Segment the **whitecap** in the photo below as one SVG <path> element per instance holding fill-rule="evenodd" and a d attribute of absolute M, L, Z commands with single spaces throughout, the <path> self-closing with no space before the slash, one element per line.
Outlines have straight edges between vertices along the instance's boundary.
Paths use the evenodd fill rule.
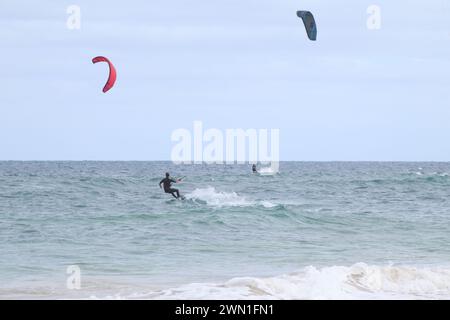
<path fill-rule="evenodd" d="M 141 298 L 171 299 L 254 299 L 262 300 L 283 299 L 417 299 L 450 299 L 450 268 L 435 268 L 404 266 L 382 266 L 368 265 L 364 263 L 358 263 L 349 267 L 345 266 L 337 266 L 318 268 L 312 266 L 304 268 L 298 272 L 274 277 L 261 278 L 255 277 L 245 277 L 235 278 L 222 283 L 194 283 L 174 288 L 142 295 Z"/>

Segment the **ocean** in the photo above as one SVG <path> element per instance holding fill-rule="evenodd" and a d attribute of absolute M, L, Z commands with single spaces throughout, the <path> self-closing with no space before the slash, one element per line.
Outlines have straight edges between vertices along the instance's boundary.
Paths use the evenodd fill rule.
<path fill-rule="evenodd" d="M 251 174 L 251 165 L 175 165 L 169 162 L 0 162 L 0 299 L 450 299 L 450 163 L 386 162 L 281 162 L 279 173 L 271 175 Z M 187 177 L 176 186 L 187 199 L 180 201 L 161 191 L 158 184 L 167 170 L 175 177 Z M 73 266 L 79 270 L 79 289 L 70 287 Z"/>

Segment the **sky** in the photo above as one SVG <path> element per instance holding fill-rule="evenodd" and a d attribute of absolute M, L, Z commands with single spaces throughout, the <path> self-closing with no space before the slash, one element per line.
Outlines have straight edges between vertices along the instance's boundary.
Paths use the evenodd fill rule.
<path fill-rule="evenodd" d="M 193 121 L 202 121 L 205 129 L 280 129 L 280 160 L 319 161 L 450 161 L 450 0 L 395 1 L 379 0 L 304 0 L 178 0 L 126 1 L 0 0 L 0 160 L 169 160 L 174 143 L 170 140 L 172 132 L 180 128 L 193 129 Z M 101 55 L 108 57 L 116 66 L 118 77 L 115 87 L 105 94 L 101 90 L 106 81 L 108 66 L 91 62 L 92 58 Z M 301 21 L 296 15 L 296 10 L 309 10 L 315 15 L 318 31 L 317 41 L 309 41 Z M 67 27 L 69 5 L 78 5 L 81 11 L 80 30 L 72 30 Z M 367 7 L 377 4 L 381 10 L 380 30 L 369 29 Z"/>

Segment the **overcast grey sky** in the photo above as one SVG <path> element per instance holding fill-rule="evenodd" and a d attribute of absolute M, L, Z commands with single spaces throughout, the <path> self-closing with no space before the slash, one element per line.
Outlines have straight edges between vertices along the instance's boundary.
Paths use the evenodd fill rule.
<path fill-rule="evenodd" d="M 170 139 L 172 131 L 178 128 L 192 129 L 193 120 L 202 120 L 205 128 L 280 128 L 280 160 L 450 160 L 450 0 L 395 1 L 335 0 L 322 1 L 248 0 L 57 1 L 45 0 L 36 1 L 2 0 L 0 9 L 0 160 L 150 160 L 169 159 L 173 144 Z M 107 65 L 92 65 L 91 58 L 100 55 L 106 56 L 115 64 L 118 74 L 116 86 L 105 95 L 101 91 L 107 76 Z M 297 10 L 312 10 L 318 25 L 318 41 L 308 41 L 301 21 L 296 15 Z M 73 3 L 81 7 L 81 30 L 68 30 L 66 8 Z M 366 25 L 368 5 L 379 5 L 381 9 L 381 30 L 369 30 Z"/>

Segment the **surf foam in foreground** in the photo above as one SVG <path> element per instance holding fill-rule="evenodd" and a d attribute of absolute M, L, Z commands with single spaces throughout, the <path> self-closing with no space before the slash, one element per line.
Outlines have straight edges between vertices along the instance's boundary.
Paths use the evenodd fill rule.
<path fill-rule="evenodd" d="M 251 277 L 234 278 L 222 283 L 194 283 L 174 288 L 147 293 L 136 293 L 125 297 L 121 296 L 107 297 L 107 298 L 156 299 L 257 299 L 267 300 L 290 299 L 450 299 L 450 268 L 424 267 L 420 268 L 404 266 L 376 266 L 358 263 L 349 267 L 339 266 L 316 268 L 311 266 L 304 268 L 298 272 L 274 277 L 263 278 Z"/>

